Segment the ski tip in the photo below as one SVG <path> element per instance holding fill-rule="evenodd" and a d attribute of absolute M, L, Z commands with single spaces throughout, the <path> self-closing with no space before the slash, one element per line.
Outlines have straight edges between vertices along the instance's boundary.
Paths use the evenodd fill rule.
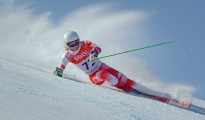
<path fill-rule="evenodd" d="M 181 100 L 175 99 L 170 99 L 168 103 L 168 104 L 172 105 L 183 108 L 188 109 L 190 108 L 191 103 L 190 102 L 186 102 Z"/>

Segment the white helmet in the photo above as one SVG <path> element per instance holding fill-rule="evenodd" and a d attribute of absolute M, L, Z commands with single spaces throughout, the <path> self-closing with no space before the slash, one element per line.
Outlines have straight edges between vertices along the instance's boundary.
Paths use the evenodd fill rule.
<path fill-rule="evenodd" d="M 77 40 L 81 40 L 80 39 L 77 33 L 73 31 L 70 31 L 64 34 L 64 41 L 66 44 L 73 41 Z"/>
<path fill-rule="evenodd" d="M 69 53 L 74 54 L 74 55 L 78 53 L 81 47 L 81 45 L 79 45 L 78 49 L 75 51 L 70 50 L 69 45 L 68 47 L 68 43 L 70 43 L 70 42 L 78 40 L 80 43 L 80 39 L 77 33 L 73 31 L 68 31 L 70 32 L 65 33 L 63 38 L 66 45 L 67 50 L 68 48 Z"/>

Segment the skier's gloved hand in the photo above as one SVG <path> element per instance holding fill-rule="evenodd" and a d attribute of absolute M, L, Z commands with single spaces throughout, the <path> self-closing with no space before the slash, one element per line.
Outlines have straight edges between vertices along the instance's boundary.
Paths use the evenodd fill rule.
<path fill-rule="evenodd" d="M 98 55 L 98 52 L 96 51 L 91 51 L 90 57 L 89 58 L 89 62 L 90 62 L 94 63 L 98 58 L 97 59 Z"/>
<path fill-rule="evenodd" d="M 54 72 L 55 75 L 61 77 L 62 77 L 63 71 L 59 68 L 57 66 Z"/>

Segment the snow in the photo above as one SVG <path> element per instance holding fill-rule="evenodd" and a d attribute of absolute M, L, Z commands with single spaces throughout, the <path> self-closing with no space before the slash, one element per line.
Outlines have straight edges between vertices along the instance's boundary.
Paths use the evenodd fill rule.
<path fill-rule="evenodd" d="M 203 115 L 182 109 L 159 102 L 125 93 L 121 91 L 109 88 L 105 86 L 98 86 L 83 82 L 78 82 L 64 78 L 57 77 L 50 73 L 46 72 L 35 66 L 30 67 L 28 66 L 13 62 L 4 59 L 0 59 L 0 117 L 1 120 L 61 120 L 74 120 L 78 119 L 101 120 L 106 120 L 110 119 L 117 120 L 148 120 L 146 119 L 153 120 L 165 119 L 168 120 L 182 120 L 186 119 L 193 120 L 205 120 L 205 115 Z M 205 105 L 205 101 L 195 100 L 202 105 Z"/>

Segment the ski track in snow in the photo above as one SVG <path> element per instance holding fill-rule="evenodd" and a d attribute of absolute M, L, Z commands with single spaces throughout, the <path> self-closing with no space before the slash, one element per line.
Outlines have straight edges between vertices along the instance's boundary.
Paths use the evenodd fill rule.
<path fill-rule="evenodd" d="M 30 67 L 26 66 L 6 60 L 0 58 L 0 120 L 68 120 L 82 120 L 84 119 L 95 120 L 158 120 L 162 119 L 171 120 L 205 120 L 205 115 L 203 115 L 182 109 L 159 102 L 144 98 L 124 93 L 119 91 L 93 85 L 81 83 L 70 80 L 64 78 L 60 78 L 39 69 L 35 69 L 34 70 L 35 66 Z M 205 101 L 201 101 L 201 104 L 205 105 Z"/>

